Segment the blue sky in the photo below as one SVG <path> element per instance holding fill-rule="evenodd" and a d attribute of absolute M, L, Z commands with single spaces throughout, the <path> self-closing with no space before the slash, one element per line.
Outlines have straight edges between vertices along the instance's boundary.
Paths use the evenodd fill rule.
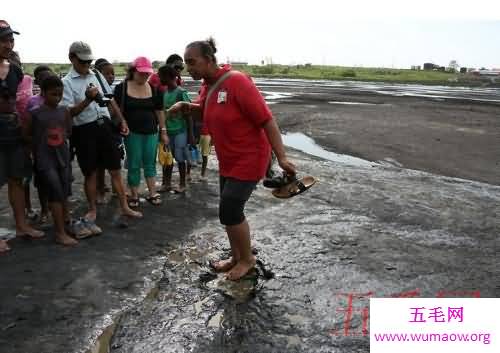
<path fill-rule="evenodd" d="M 87 0 L 83 2 L 48 0 L 41 2 L 20 0 L 2 5 L 2 17 L 22 34 L 16 38 L 16 48 L 25 62 L 67 62 L 67 51 L 72 41 L 83 40 L 91 44 L 96 56 L 119 61 L 132 61 L 135 56 L 144 55 L 154 60 L 163 60 L 173 52 L 182 53 L 187 43 L 213 35 L 219 43 L 219 61 L 223 62 L 227 59 L 257 63 L 264 59 L 275 63 L 292 64 L 306 63 L 353 66 L 371 66 L 405 68 L 428 61 L 444 65 L 456 59 L 461 66 L 474 67 L 500 68 L 500 1 L 486 0 L 464 1 L 439 0 L 401 1 L 389 0 L 291 0 L 285 1 L 277 0 L 229 1 L 225 3 L 196 0 L 175 3 L 163 1 L 142 0 L 139 4 L 113 0 Z"/>

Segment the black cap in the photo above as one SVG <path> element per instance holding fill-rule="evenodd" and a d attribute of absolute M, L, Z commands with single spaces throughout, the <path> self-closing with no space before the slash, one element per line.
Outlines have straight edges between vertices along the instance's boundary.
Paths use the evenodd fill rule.
<path fill-rule="evenodd" d="M 12 30 L 12 29 L 7 21 L 3 20 L 0 20 L 0 37 L 2 37 L 11 34 L 15 34 L 19 35 L 20 33 L 16 31 Z"/>

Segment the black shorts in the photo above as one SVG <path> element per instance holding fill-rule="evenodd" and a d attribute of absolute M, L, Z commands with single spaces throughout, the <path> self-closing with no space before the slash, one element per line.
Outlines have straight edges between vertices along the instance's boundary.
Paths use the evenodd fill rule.
<path fill-rule="evenodd" d="M 46 195 L 48 202 L 65 202 L 71 194 L 71 168 L 61 168 L 59 169 L 49 169 L 41 171 L 36 171 L 36 177 L 39 189 L 42 195 Z"/>
<path fill-rule="evenodd" d="M 231 226 L 240 224 L 245 220 L 244 209 L 246 203 L 255 189 L 258 182 L 248 181 L 242 181 L 237 179 L 220 176 L 220 193 L 219 216 L 220 221 L 222 225 Z"/>
<path fill-rule="evenodd" d="M 94 122 L 79 126 L 73 127 L 72 144 L 76 151 L 77 161 L 84 176 L 89 176 L 99 168 L 111 170 L 121 170 L 121 153 L 119 148 L 113 138 L 112 125 L 109 118 L 103 118 L 99 122 Z"/>
<path fill-rule="evenodd" d="M 9 179 L 22 179 L 31 177 L 32 167 L 32 163 L 28 152 L 22 142 L 17 143 L 19 144 L 0 145 L 0 187 L 4 185 Z"/>

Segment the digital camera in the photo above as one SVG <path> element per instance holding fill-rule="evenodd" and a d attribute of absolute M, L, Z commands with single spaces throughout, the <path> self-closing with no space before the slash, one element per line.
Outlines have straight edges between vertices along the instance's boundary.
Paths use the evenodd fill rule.
<path fill-rule="evenodd" d="M 101 107 L 106 107 L 110 104 L 112 97 L 113 99 L 113 94 L 106 94 L 103 96 L 99 91 L 95 97 L 94 96 L 94 101 Z M 89 88 L 95 87 L 91 82 L 89 85 Z"/>

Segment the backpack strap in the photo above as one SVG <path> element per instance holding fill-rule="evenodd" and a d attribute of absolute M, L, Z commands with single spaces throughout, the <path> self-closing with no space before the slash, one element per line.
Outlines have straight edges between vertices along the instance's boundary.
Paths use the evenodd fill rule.
<path fill-rule="evenodd" d="M 127 94 L 127 79 L 125 78 L 122 83 L 122 96 L 120 102 L 120 109 L 122 113 L 123 114 L 124 114 L 125 102 L 125 101 Z"/>
<path fill-rule="evenodd" d="M 92 71 L 96 76 L 102 91 L 103 91 L 104 94 L 108 94 L 107 89 L 106 91 L 105 87 L 101 78 L 101 75 L 97 69 L 93 68 Z"/>

